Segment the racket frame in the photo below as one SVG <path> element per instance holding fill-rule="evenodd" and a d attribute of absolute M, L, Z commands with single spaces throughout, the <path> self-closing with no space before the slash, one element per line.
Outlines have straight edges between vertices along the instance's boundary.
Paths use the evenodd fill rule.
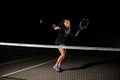
<path fill-rule="evenodd" d="M 88 26 L 89 22 L 89 20 L 87 19 L 82 19 L 79 24 L 79 29 L 75 35 L 75 37 L 77 37 L 80 31 L 84 29 Z M 82 27 L 81 26 L 81 25 L 84 20 L 88 21 L 87 22 L 86 26 Z"/>

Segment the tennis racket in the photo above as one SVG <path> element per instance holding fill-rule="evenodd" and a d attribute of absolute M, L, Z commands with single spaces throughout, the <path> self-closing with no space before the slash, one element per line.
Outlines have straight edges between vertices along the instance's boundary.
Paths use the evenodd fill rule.
<path fill-rule="evenodd" d="M 89 23 L 89 20 L 87 19 L 82 19 L 79 24 L 79 27 L 77 33 L 76 32 L 75 37 L 77 37 L 80 31 L 86 29 Z"/>

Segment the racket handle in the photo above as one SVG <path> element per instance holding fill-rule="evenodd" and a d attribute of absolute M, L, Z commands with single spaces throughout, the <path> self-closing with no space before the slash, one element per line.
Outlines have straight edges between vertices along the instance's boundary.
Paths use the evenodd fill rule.
<path fill-rule="evenodd" d="M 80 31 L 76 31 L 78 32 L 75 34 L 75 37 L 77 37 Z"/>

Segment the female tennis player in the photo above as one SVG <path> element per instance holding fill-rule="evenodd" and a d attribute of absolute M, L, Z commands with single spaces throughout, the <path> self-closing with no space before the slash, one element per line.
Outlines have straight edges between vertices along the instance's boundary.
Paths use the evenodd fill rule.
<path fill-rule="evenodd" d="M 58 48 L 58 49 L 61 55 L 59 56 L 57 60 L 55 65 L 53 66 L 53 70 L 54 69 L 59 72 L 63 71 L 61 65 L 61 64 L 65 57 L 67 53 L 66 49 L 62 47 L 62 46 L 66 45 L 64 44 L 66 37 L 70 34 L 71 28 L 71 23 L 69 19 L 63 19 L 59 25 L 57 26 L 56 24 L 52 24 L 52 28 L 55 30 L 59 30 L 58 36 L 57 37 L 55 41 L 55 44 L 61 47 Z M 74 35 L 73 34 L 73 36 L 74 36 Z"/>

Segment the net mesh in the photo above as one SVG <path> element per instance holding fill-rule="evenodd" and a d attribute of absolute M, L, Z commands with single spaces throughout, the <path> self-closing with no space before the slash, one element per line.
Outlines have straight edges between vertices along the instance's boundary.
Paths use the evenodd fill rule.
<path fill-rule="evenodd" d="M 14 77 L 19 77 L 20 75 L 23 80 L 24 79 L 29 80 L 28 77 L 27 77 L 23 75 L 29 73 L 29 77 L 37 74 L 41 74 L 39 77 L 41 76 L 44 80 L 44 78 L 55 77 L 53 76 L 57 73 L 52 73 L 51 68 L 54 64 L 53 63 L 43 66 L 39 67 L 39 66 L 45 64 L 49 62 L 56 61 L 59 55 L 60 55 L 57 48 L 61 47 L 66 48 L 68 53 L 64 62 L 64 66 L 65 70 L 66 71 L 70 70 L 71 72 L 72 73 L 64 73 L 64 75 L 72 74 L 71 75 L 77 74 L 75 75 L 79 75 L 74 79 L 83 79 L 85 78 L 80 75 L 83 75 L 83 73 L 90 73 L 88 74 L 90 75 L 84 74 L 85 77 L 87 75 L 87 78 L 92 79 L 92 76 L 95 75 L 97 80 L 99 77 L 103 77 L 101 74 L 104 72 L 109 74 L 104 74 L 104 80 L 110 77 L 113 78 L 110 80 L 116 80 L 116 77 L 119 78 L 118 74 L 120 74 L 119 72 L 120 70 L 118 65 L 120 62 L 119 63 L 120 55 L 120 49 L 118 48 L 113 48 L 95 47 L 76 46 L 60 46 L 50 45 L 32 44 L 18 43 L 14 43 L 0 42 L 0 79 L 3 79 L 9 76 L 10 75 L 16 74 L 18 75 Z M 45 76 L 40 73 L 38 72 L 46 73 L 44 74 L 48 75 L 50 76 Z M 68 76 L 70 80 L 71 78 L 72 80 L 72 76 Z M 31 77 L 35 79 L 32 80 L 37 80 L 36 77 Z M 114 75 L 112 76 L 108 76 L 108 77 L 105 75 Z M 30 70 L 28 69 L 34 68 L 35 68 L 35 69 Z M 66 80 L 68 80 L 66 76 L 65 76 Z M 34 67 L 37 67 L 38 65 L 38 69 Z M 93 72 L 93 74 L 91 75 L 90 74 Z M 97 73 L 95 74 L 94 74 L 95 71 Z M 73 71 L 77 71 L 76 72 L 72 72 Z M 48 70 L 48 71 L 46 71 L 44 70 Z M 22 74 L 23 74 L 22 77 L 21 74 Z M 80 78 L 76 78 L 79 77 L 80 76 Z M 62 78 L 60 79 L 65 79 L 63 78 Z M 58 76 L 59 78 L 59 73 Z M 21 73 L 19 73 L 20 71 Z M 25 71 L 27 72 L 24 72 Z M 30 72 L 31 71 L 33 72 Z M 97 77 L 98 75 L 98 78 Z"/>

